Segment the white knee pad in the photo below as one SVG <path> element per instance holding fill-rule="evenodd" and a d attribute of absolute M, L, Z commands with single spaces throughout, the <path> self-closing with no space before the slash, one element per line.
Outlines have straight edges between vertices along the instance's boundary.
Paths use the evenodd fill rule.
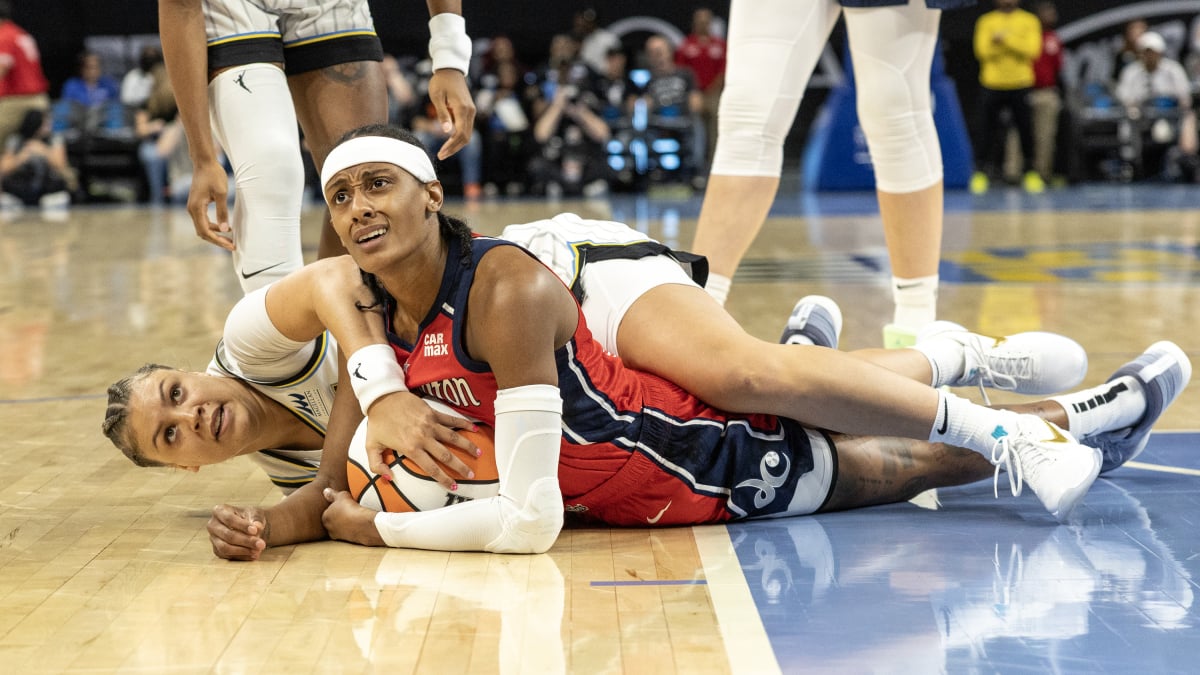
<path fill-rule="evenodd" d="M 779 176 L 782 168 L 783 144 L 792 124 L 809 79 L 840 12 L 840 5 L 834 0 L 796 2 L 792 0 L 735 0 L 731 3 L 727 51 L 726 84 L 720 99 L 717 140 L 711 172 L 718 175 L 743 176 Z"/>
<path fill-rule="evenodd" d="M 845 10 L 856 82 L 858 117 L 868 143 L 878 188 L 889 193 L 910 193 L 930 187 L 942 180 L 943 168 L 939 141 L 933 119 L 929 76 L 936 42 L 940 11 L 927 9 L 923 0 L 911 0 L 908 6 Z"/>
<path fill-rule="evenodd" d="M 209 85 L 211 123 L 215 137 L 229 158 L 234 172 L 235 198 L 231 221 L 236 247 L 233 259 L 243 290 L 247 292 L 266 285 L 303 266 L 300 236 L 300 218 L 304 186 L 304 170 L 300 151 L 298 125 L 285 75 L 278 67 L 261 63 L 232 68 L 218 75 Z"/>

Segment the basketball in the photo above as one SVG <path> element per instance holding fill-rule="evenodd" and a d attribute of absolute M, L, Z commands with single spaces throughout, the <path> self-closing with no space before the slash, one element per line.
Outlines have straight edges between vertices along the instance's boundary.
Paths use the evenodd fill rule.
<path fill-rule="evenodd" d="M 475 477 L 468 480 L 454 472 L 448 472 L 458 481 L 458 489 L 452 492 L 440 485 L 408 458 L 397 458 L 391 450 L 385 451 L 384 457 L 393 473 L 393 481 L 383 480 L 369 468 L 366 450 L 367 419 L 360 424 L 350 444 L 347 465 L 347 477 L 350 493 L 361 505 L 378 511 L 397 512 L 421 511 L 442 507 L 459 502 L 495 496 L 498 492 L 498 477 L 496 468 L 492 429 L 480 426 L 478 431 L 459 429 L 459 433 L 476 445 L 483 453 L 477 458 L 458 448 L 443 444 L 474 472 Z M 436 411 L 461 417 L 458 413 L 438 402 L 425 399 Z"/>

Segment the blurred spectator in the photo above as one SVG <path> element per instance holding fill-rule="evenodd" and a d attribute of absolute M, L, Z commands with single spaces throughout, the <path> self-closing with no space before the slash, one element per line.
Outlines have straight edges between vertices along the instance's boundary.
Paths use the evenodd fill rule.
<path fill-rule="evenodd" d="M 483 55 L 480 79 L 481 87 L 493 87 L 494 83 L 489 79 L 497 77 L 501 65 L 512 64 L 523 77 L 527 68 L 518 59 L 511 39 L 503 35 L 499 35 L 492 38 L 489 42 L 487 49 Z"/>
<path fill-rule="evenodd" d="M 1127 107 L 1134 108 L 1153 103 L 1168 107 L 1191 108 L 1190 88 L 1185 71 L 1178 62 L 1165 56 L 1166 45 L 1164 39 L 1156 32 L 1145 32 L 1138 38 L 1139 59 L 1128 65 L 1121 71 L 1115 91 L 1116 98 Z"/>
<path fill-rule="evenodd" d="M 573 19 L 573 27 L 572 34 L 579 45 L 579 57 L 592 71 L 598 73 L 603 71 L 605 57 L 610 49 L 622 46 L 619 38 L 612 32 L 600 27 L 598 23 L 598 16 L 594 8 L 589 8 L 576 12 Z"/>
<path fill-rule="evenodd" d="M 79 70 L 77 76 L 69 78 L 64 84 L 61 97 L 64 100 L 74 102 L 89 108 L 100 106 L 120 99 L 120 86 L 114 78 L 103 73 L 99 55 L 89 52 L 84 52 L 79 56 L 78 63 Z"/>
<path fill-rule="evenodd" d="M 1034 88 L 1030 96 L 1034 145 L 1033 167 L 1046 180 L 1054 174 L 1054 168 L 1062 100 L 1059 84 L 1059 76 L 1063 63 L 1062 43 L 1056 32 L 1058 16 L 1054 2 L 1044 1 L 1037 5 L 1037 14 L 1042 26 L 1042 52 L 1034 62 Z"/>
<path fill-rule="evenodd" d="M 416 109 L 417 97 L 413 82 L 395 57 L 390 54 L 385 54 L 382 63 L 385 84 L 388 96 L 388 119 L 389 123 L 405 128 L 411 127 L 412 117 Z"/>
<path fill-rule="evenodd" d="M 415 70 L 417 77 L 415 91 L 417 104 L 412 108 L 410 128 L 431 154 L 431 160 L 438 162 L 437 152 L 449 137 L 438 118 L 436 109 L 428 95 L 429 83 L 432 76 L 432 64 L 428 59 L 417 63 Z M 462 196 L 469 200 L 477 200 L 482 194 L 482 142 L 478 133 L 472 134 L 466 145 L 451 157 L 440 162 L 455 162 L 459 165 L 462 182 Z"/>
<path fill-rule="evenodd" d="M 153 86 L 142 106 L 135 112 L 135 131 L 139 142 L 138 155 L 146 175 L 148 190 L 148 201 L 152 204 L 161 206 L 168 197 L 168 186 L 170 182 L 169 160 L 179 144 L 177 139 L 169 137 L 163 142 L 163 132 L 172 124 L 178 125 L 177 118 L 178 110 L 171 85 L 164 66 L 160 59 L 158 64 L 152 67 L 148 74 Z M 186 202 L 186 189 L 183 195 Z"/>
<path fill-rule="evenodd" d="M 158 46 L 147 44 L 142 48 L 137 65 L 126 73 L 122 79 L 120 90 L 120 100 L 123 105 L 136 109 L 145 105 L 155 85 L 155 67 L 163 63 L 162 51 Z"/>
<path fill-rule="evenodd" d="M 579 42 L 569 34 L 556 34 L 551 39 L 547 60 L 538 68 L 534 75 L 534 79 L 540 89 L 533 110 L 536 118 L 540 116 L 555 98 L 558 87 L 571 85 L 579 92 L 593 92 L 595 88 L 595 72 L 579 59 Z"/>
<path fill-rule="evenodd" d="M 719 100 L 724 84 L 724 75 L 726 56 L 726 44 L 724 39 L 714 34 L 713 11 L 707 8 L 698 8 L 693 14 L 691 32 L 677 48 L 675 62 L 690 69 L 696 78 L 696 83 L 703 96 L 702 116 L 705 124 L 706 140 L 706 165 L 711 159 L 715 146 Z"/>
<path fill-rule="evenodd" d="M 980 65 L 980 91 L 978 101 L 979 119 L 976 144 L 977 168 L 969 184 L 972 193 L 986 192 L 992 179 L 1001 166 L 1005 135 L 996 132 L 1004 129 L 1001 116 L 1007 111 L 1019 135 L 1024 167 L 1023 186 L 1027 192 L 1038 193 L 1044 191 L 1044 181 L 1033 168 L 1033 143 L 1029 96 L 1034 83 L 1033 63 L 1041 52 L 1041 26 L 1036 16 L 1019 8 L 1019 0 L 995 0 L 995 9 L 981 16 L 976 23 L 974 37 L 974 50 Z"/>
<path fill-rule="evenodd" d="M 48 92 L 49 86 L 42 69 L 37 43 L 32 36 L 12 21 L 12 3 L 8 0 L 0 0 L 0 142 L 3 142 L 20 128 L 27 112 L 31 110 L 47 111 L 50 106 Z"/>
<path fill-rule="evenodd" d="M 1134 19 L 1125 24 L 1121 41 L 1114 59 L 1115 66 L 1110 79 L 1116 81 L 1125 67 L 1139 60 L 1139 50 L 1137 44 L 1138 39 L 1149 29 L 1146 21 L 1142 19 Z"/>
<path fill-rule="evenodd" d="M 600 115 L 614 128 L 625 126 L 620 120 L 628 120 L 632 100 L 639 90 L 629 77 L 627 65 L 627 56 L 621 48 L 612 48 L 606 56 L 605 66 L 595 81 L 595 94 L 598 101 Z"/>
<path fill-rule="evenodd" d="M 541 153 L 531 161 L 529 172 L 533 194 L 553 197 L 582 195 L 592 197 L 607 193 L 612 173 L 604 157 L 604 146 L 611 136 L 610 129 L 603 119 L 590 108 L 587 101 L 595 98 L 592 94 L 579 88 L 575 83 L 554 87 L 552 98 L 541 106 L 543 111 L 534 124 L 533 137 Z"/>
<path fill-rule="evenodd" d="M 528 183 L 526 168 L 532 155 L 532 105 L 524 94 L 525 87 L 524 74 L 514 60 L 503 60 L 495 64 L 495 71 L 487 76 L 487 84 L 475 94 L 478 117 L 477 131 L 483 138 L 483 145 L 485 192 L 496 193 L 501 185 L 509 195 L 523 194 Z"/>
<path fill-rule="evenodd" d="M 78 188 L 75 172 L 68 162 L 66 148 L 62 138 L 51 133 L 51 119 L 45 110 L 28 110 L 17 133 L 9 137 L 0 160 L 0 185 L 9 203 L 18 202 L 25 205 L 62 206 L 70 203 L 70 193 Z"/>
<path fill-rule="evenodd" d="M 1132 130 L 1122 134 L 1141 144 L 1140 159 L 1145 173 L 1154 174 L 1173 171 L 1182 162 L 1190 173 L 1194 171 L 1197 142 L 1196 126 L 1192 108 L 1191 88 L 1185 71 L 1180 63 L 1165 56 L 1166 46 L 1164 39 L 1157 33 L 1147 31 L 1138 38 L 1139 60 L 1126 66 L 1121 72 L 1115 91 L 1116 98 L 1127 108 Z"/>
<path fill-rule="evenodd" d="M 704 104 L 703 97 L 696 84 L 696 79 L 690 69 L 676 65 L 673 48 L 667 38 L 661 35 L 654 35 L 647 39 L 644 50 L 650 78 L 642 89 L 641 98 L 645 103 L 647 115 L 647 129 L 650 133 L 650 148 L 663 147 L 655 140 L 674 139 L 679 146 L 674 154 L 678 158 L 679 166 L 672 166 L 673 162 L 667 159 L 672 153 L 659 151 L 659 168 L 668 171 L 680 170 L 679 175 L 687 180 L 702 179 L 706 146 L 704 124 L 700 116 Z"/>

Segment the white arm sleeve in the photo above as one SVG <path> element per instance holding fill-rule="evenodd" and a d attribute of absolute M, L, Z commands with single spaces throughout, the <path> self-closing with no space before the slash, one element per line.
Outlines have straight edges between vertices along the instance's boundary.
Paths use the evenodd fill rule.
<path fill-rule="evenodd" d="M 314 341 L 301 342 L 292 340 L 283 335 L 270 320 L 265 303 L 265 298 L 268 286 L 246 294 L 230 311 L 224 328 L 223 339 L 224 356 L 228 365 L 240 371 L 236 374 L 255 380 L 268 380 L 293 376 L 306 365 L 314 350 Z"/>
<path fill-rule="evenodd" d="M 563 504 L 557 476 L 561 433 L 562 403 L 558 388 L 550 385 L 528 385 L 498 392 L 496 401 L 495 446 L 500 489 L 496 497 L 461 503 L 429 511 L 406 513 L 378 513 L 374 522 L 385 543 L 393 547 L 454 551 L 483 551 L 499 553 L 543 553 L 552 546 L 563 524 Z"/>

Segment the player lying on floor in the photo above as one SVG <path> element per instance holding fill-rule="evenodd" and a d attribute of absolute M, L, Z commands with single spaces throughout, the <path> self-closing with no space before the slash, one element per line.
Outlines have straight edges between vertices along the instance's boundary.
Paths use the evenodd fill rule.
<path fill-rule="evenodd" d="M 406 141 L 376 137 L 350 146 L 352 162 L 343 161 L 335 171 L 351 170 L 327 195 L 340 216 L 334 222 L 363 267 L 381 273 L 381 291 L 399 283 L 390 265 L 405 260 L 408 294 L 385 298 L 390 320 L 408 322 L 394 343 L 425 346 L 416 355 L 441 358 L 445 373 L 427 374 L 428 360 L 407 373 L 410 386 L 469 382 L 470 403 L 463 412 L 496 427 L 501 496 L 400 518 L 379 518 L 393 524 L 387 543 L 435 548 L 481 548 L 487 550 L 545 550 L 558 530 L 564 496 L 572 511 L 615 524 L 655 519 L 661 523 L 704 522 L 742 516 L 812 512 L 891 501 L 911 495 L 914 489 L 975 480 L 993 469 L 983 455 L 1016 469 L 1013 479 L 1018 490 L 1022 473 L 1051 512 L 1065 518 L 1100 468 L 1098 454 L 1033 416 L 986 409 L 935 391 L 926 434 L 932 440 L 956 434 L 976 455 L 950 450 L 945 445 L 833 437 L 799 428 L 794 422 L 761 416 L 725 416 L 657 378 L 629 371 L 592 342 L 570 293 L 522 250 L 487 238 L 471 241 L 464 226 L 439 214 L 442 194 L 429 166 L 401 147 Z M 328 441 L 319 479 L 267 513 L 220 506 L 210 527 L 215 551 L 227 557 L 255 557 L 266 543 L 290 543 L 324 536 L 322 488 L 345 487 L 345 445 Z M 1173 388 L 1152 381 L 1124 387 L 1129 410 L 1089 429 L 1100 417 L 1067 414 L 1059 404 L 1042 405 L 1040 411 L 1062 415 L 1061 423 L 1101 442 L 1136 437 L 1126 448 L 1140 444 L 1151 421 L 1149 399 L 1168 402 L 1186 379 L 1186 359 L 1174 346 L 1158 345 L 1144 358 L 1173 362 L 1179 383 Z M 637 517 L 628 485 L 606 502 L 596 485 L 618 486 L 614 473 L 628 479 L 640 463 L 643 475 L 661 472 L 663 481 L 638 481 L 638 488 L 655 484 L 681 500 L 669 520 L 658 511 Z M 929 382 L 953 359 L 927 347 L 932 357 L 916 351 L 912 377 Z M 308 315 L 275 321 L 283 334 L 299 342 L 320 334 L 321 325 Z M 510 396 L 490 391 L 503 381 L 530 378 L 560 382 L 572 390 L 560 415 L 553 383 L 536 381 Z M 963 411 L 993 422 L 989 439 L 947 421 L 946 414 Z M 709 482 L 697 482 L 696 473 L 670 460 L 680 457 L 703 463 L 706 456 L 722 466 Z M 514 464 L 511 420 L 535 428 L 534 445 L 520 447 Z M 916 453 L 921 455 L 891 481 L 878 482 L 883 465 Z M 818 350 L 864 367 L 879 380 L 894 380 L 895 373 L 831 350 Z M 801 475 L 817 481 L 816 490 L 788 500 L 768 498 L 797 491 Z M 783 490 L 758 467 L 789 466 Z M 336 516 L 348 510 L 334 507 L 325 517 L 333 535 L 342 535 Z M 472 276 L 477 266 L 484 285 L 459 284 L 458 275 Z M 505 512 L 533 526 L 533 531 L 513 530 Z M 942 336 L 940 341 L 957 343 L 959 377 L 962 369 L 962 342 Z M 616 385 L 613 397 L 596 396 L 595 388 Z M 470 259 L 454 257 L 465 244 L 476 250 Z M 853 394 L 868 396 L 879 390 L 867 383 Z M 441 321 L 445 330 L 435 335 L 428 328 Z M 529 349 L 532 334 L 546 347 Z M 400 233 L 417 232 L 412 246 Z M 557 475 L 564 477 L 565 495 L 560 495 Z M 838 468 L 836 481 L 832 467 L 835 446 Z M 453 285 L 461 291 L 452 299 L 446 294 Z M 278 284 L 266 298 L 285 293 Z M 501 316 L 517 327 L 505 330 Z M 771 491 L 753 488 L 765 480 Z M 345 186 L 356 194 L 345 200 Z M 557 461 L 561 437 L 563 462 Z M 514 399 L 524 403 L 508 411 Z"/>

